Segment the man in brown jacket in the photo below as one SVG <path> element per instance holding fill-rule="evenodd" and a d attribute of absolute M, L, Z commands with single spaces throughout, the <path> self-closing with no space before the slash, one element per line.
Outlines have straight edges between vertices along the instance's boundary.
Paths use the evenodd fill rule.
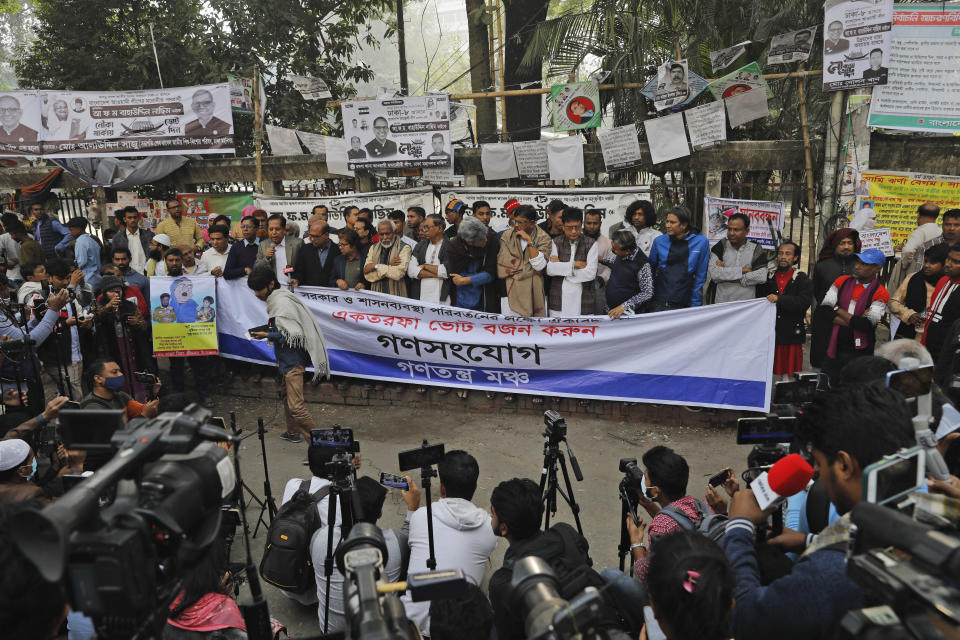
<path fill-rule="evenodd" d="M 537 215 L 536 211 L 531 205 L 521 205 L 517 210 L 514 226 L 503 233 L 498 260 L 498 276 L 505 281 L 507 296 L 502 306 L 504 315 L 519 315 L 525 317 L 546 317 L 544 285 L 544 273 L 552 247 L 550 235 L 536 225 Z"/>

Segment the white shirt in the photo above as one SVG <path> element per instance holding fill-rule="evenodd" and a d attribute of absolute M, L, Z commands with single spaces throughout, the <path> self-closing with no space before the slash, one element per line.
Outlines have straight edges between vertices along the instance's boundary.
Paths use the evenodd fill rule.
<path fill-rule="evenodd" d="M 420 300 L 437 304 L 449 304 L 449 296 L 441 301 L 440 297 L 443 283 L 448 276 L 446 269 L 440 262 L 438 256 L 443 242 L 442 238 L 438 243 L 429 245 L 426 252 L 424 264 L 437 265 L 438 278 L 431 277 L 420 279 Z M 407 275 L 411 278 L 417 279 L 420 272 L 420 264 L 416 257 L 412 256 L 408 265 Z"/>
<path fill-rule="evenodd" d="M 146 258 L 139 236 L 139 232 L 131 234 L 126 228 L 124 232 L 126 235 L 127 243 L 131 256 L 131 269 L 144 274 L 146 263 Z"/>
<path fill-rule="evenodd" d="M 647 257 L 648 257 L 652 246 L 654 239 L 663 234 L 653 227 L 646 227 L 638 232 L 632 225 L 628 224 L 623 227 L 629 230 L 635 235 L 637 244 Z"/>
<path fill-rule="evenodd" d="M 209 271 L 211 271 L 218 267 L 223 271 L 229 253 L 229 249 L 223 253 L 218 252 L 212 246 L 202 254 L 201 260 L 207 265 Z"/>
<path fill-rule="evenodd" d="M 922 268 L 922 252 L 917 256 L 918 250 L 924 248 L 927 243 L 941 235 L 942 237 L 942 228 L 935 222 L 929 222 L 921 225 L 912 232 L 905 243 L 901 251 L 901 260 L 905 263 L 919 263 L 919 267 Z M 2 243 L 3 239 L 8 234 L 4 234 L 4 236 L 0 236 L 0 243 Z M 915 268 L 907 273 L 913 272 L 919 269 Z"/>
<path fill-rule="evenodd" d="M 582 309 L 582 288 L 585 284 L 593 282 L 597 275 L 599 249 L 596 242 L 591 246 L 586 258 L 587 266 L 581 269 L 573 266 L 577 248 L 580 240 L 571 244 L 570 250 L 571 260 L 566 262 L 548 262 L 546 268 L 546 275 L 563 277 L 561 307 L 560 311 L 550 309 L 550 317 L 568 317 L 593 314 L 594 309 Z M 552 244 L 551 258 L 558 255 L 557 245 L 554 240 Z"/>
<path fill-rule="evenodd" d="M 865 206 L 856 212 L 851 220 L 850 227 L 858 231 L 866 231 L 873 230 L 875 226 L 876 216 L 875 210 L 867 206 Z"/>
<path fill-rule="evenodd" d="M 275 250 L 274 257 L 276 268 L 277 283 L 284 286 L 289 283 L 289 276 L 283 272 L 287 266 L 287 260 L 285 248 L 285 238 L 281 243 L 274 246 Z"/>
<path fill-rule="evenodd" d="M 0 250 L 6 260 L 14 260 L 17 264 L 12 268 L 8 268 L 7 273 L 8 279 L 15 280 L 22 280 L 20 269 L 20 253 L 21 245 L 12 238 L 9 233 L 3 233 L 0 237 Z"/>
<path fill-rule="evenodd" d="M 201 259 L 196 260 L 194 265 L 189 267 L 185 265 L 182 266 L 184 276 L 185 275 L 201 275 L 207 273 L 209 270 L 205 261 L 201 257 Z M 159 276 L 163 276 L 167 275 L 164 261 L 157 262 L 154 275 Z"/>

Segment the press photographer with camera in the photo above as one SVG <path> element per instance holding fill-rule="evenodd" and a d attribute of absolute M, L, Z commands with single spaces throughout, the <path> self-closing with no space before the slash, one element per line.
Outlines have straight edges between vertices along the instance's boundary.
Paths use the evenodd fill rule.
<path fill-rule="evenodd" d="M 851 522 L 848 513 L 863 497 L 863 470 L 883 457 L 915 444 L 911 410 L 899 392 L 877 385 L 862 385 L 819 393 L 798 417 L 797 436 L 807 446 L 828 498 L 842 517 L 822 531 L 787 575 L 762 587 L 754 533 L 769 515 L 761 510 L 752 491 L 745 488 L 734 495 L 729 508 L 730 517 L 722 544 L 735 576 L 733 623 L 732 631 L 737 640 L 765 639 L 777 637 L 832 638 L 837 624 L 846 612 L 863 606 L 863 591 L 846 573 L 845 553 Z"/>
<path fill-rule="evenodd" d="M 123 282 L 118 276 L 106 275 L 101 279 L 96 315 L 96 330 L 103 350 L 112 360 L 120 365 L 125 376 L 126 390 L 129 395 L 136 395 L 133 376 L 133 372 L 143 368 L 143 363 L 147 362 L 143 344 L 149 334 L 149 327 L 140 308 L 127 297 L 127 292 Z"/>
<path fill-rule="evenodd" d="M 606 586 L 602 577 L 593 569 L 587 540 L 568 523 L 556 523 L 546 531 L 540 532 L 544 506 L 539 486 L 531 480 L 515 478 L 501 483 L 492 492 L 490 503 L 491 528 L 496 536 L 505 538 L 509 544 L 504 556 L 503 566 L 491 576 L 489 588 L 498 640 L 522 640 L 525 636 L 525 618 L 511 584 L 515 562 L 524 557 L 536 556 L 546 561 L 554 570 L 561 586 L 560 596 L 569 601 L 589 586 L 600 588 Z M 601 628 L 617 628 L 619 621 L 616 609 L 607 603 L 602 616 Z"/>
<path fill-rule="evenodd" d="M 479 466 L 475 458 L 462 449 L 446 452 L 437 465 L 441 498 L 432 504 L 434 548 L 437 569 L 461 569 L 466 577 L 477 585 L 482 582 L 489 558 L 496 546 L 497 539 L 491 526 L 490 514 L 471 502 L 477 486 Z M 430 552 L 428 540 L 427 509 L 420 506 L 420 489 L 411 478 L 407 477 L 409 489 L 401 493 L 408 507 L 403 532 L 408 532 L 410 550 L 409 573 L 428 571 L 427 562 Z M 401 598 L 408 617 L 426 637 L 430 635 L 429 602 L 413 602 L 408 593 Z"/>
<path fill-rule="evenodd" d="M 68 400 L 61 396 L 50 401 L 44 412 L 8 431 L 0 441 L 0 502 L 16 502 L 32 499 L 40 499 L 45 501 L 50 497 L 39 483 L 37 456 L 35 449 L 37 432 L 45 425 L 56 419 L 59 411 Z M 61 444 L 55 453 L 57 465 L 61 467 L 67 462 L 67 453 Z"/>
<path fill-rule="evenodd" d="M 38 350 L 38 354 L 44 364 L 47 374 L 57 385 L 61 393 L 67 393 L 72 399 L 79 400 L 82 396 L 81 381 L 84 357 L 93 358 L 93 315 L 85 312 L 94 299 L 89 286 L 83 282 L 83 273 L 78 269 L 73 269 L 64 260 L 56 259 L 48 263 L 47 270 L 52 291 L 57 293 L 62 290 L 67 289 L 70 298 L 64 306 L 52 337 L 46 341 Z"/>

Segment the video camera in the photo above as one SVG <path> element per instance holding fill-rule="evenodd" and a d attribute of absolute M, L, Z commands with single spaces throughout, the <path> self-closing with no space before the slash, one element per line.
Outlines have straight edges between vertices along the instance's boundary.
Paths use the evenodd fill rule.
<path fill-rule="evenodd" d="M 10 523 L 11 536 L 18 548 L 49 582 L 65 578 L 72 609 L 94 618 L 100 638 L 131 637 L 152 626 L 158 638 L 166 621 L 168 607 L 181 588 L 184 567 L 194 564 L 220 533 L 223 500 L 233 492 L 237 477 L 223 449 L 209 442 L 230 439 L 223 430 L 204 424 L 211 413 L 196 404 L 181 413 L 166 413 L 149 420 L 136 420 L 127 428 L 112 435 L 111 444 L 118 451 L 98 472 L 83 480 L 55 502 L 40 510 L 23 512 Z"/>
<path fill-rule="evenodd" d="M 354 439 L 352 428 L 342 428 L 339 424 L 335 424 L 332 429 L 314 429 L 310 431 L 311 439 L 311 446 L 332 449 L 334 453 L 333 459 L 325 465 L 326 476 L 334 483 L 351 477 L 354 471 L 353 461 L 356 454 L 360 452 L 359 442 Z"/>
<path fill-rule="evenodd" d="M 555 410 L 546 410 L 543 416 L 546 429 L 543 435 L 546 438 L 556 441 L 565 440 L 567 433 L 567 425 L 564 418 Z"/>
<path fill-rule="evenodd" d="M 860 501 L 850 513 L 853 524 L 851 545 L 848 551 L 847 574 L 864 589 L 867 603 L 874 606 L 848 612 L 841 621 L 837 638 L 895 637 L 900 638 L 940 638 L 955 637 L 960 627 L 960 589 L 956 587 L 960 572 L 960 537 L 956 531 L 938 531 L 888 507 Z"/>
<path fill-rule="evenodd" d="M 337 566 L 344 578 L 344 602 L 349 637 L 359 640 L 413 640 L 405 610 L 396 592 L 409 590 L 413 601 L 458 597 L 466 591 L 466 581 L 461 569 L 409 575 L 407 583 L 383 584 L 383 570 L 388 558 L 387 547 L 382 533 L 374 524 L 358 522 L 340 545 L 336 555 Z"/>

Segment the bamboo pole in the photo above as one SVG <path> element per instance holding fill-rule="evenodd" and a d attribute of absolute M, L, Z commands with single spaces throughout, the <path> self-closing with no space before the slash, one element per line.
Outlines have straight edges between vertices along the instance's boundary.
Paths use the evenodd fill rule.
<path fill-rule="evenodd" d="M 253 81 L 254 87 L 254 121 L 255 129 L 254 133 L 256 166 L 256 184 L 258 193 L 263 193 L 262 148 L 262 122 L 260 104 L 261 99 L 260 92 L 259 66 L 255 64 Z"/>
<path fill-rule="evenodd" d="M 495 0 L 497 9 L 496 19 L 497 31 L 497 38 L 499 43 L 498 52 L 499 79 L 501 88 L 504 94 L 501 99 L 501 128 L 505 139 L 507 132 L 507 116 L 506 99 L 507 95 L 505 82 L 504 69 L 504 52 L 506 45 L 503 34 L 503 5 L 499 0 Z"/>
<path fill-rule="evenodd" d="M 454 100 L 481 99 L 493 99 L 506 97 L 545 94 L 550 93 L 550 87 L 544 88 L 507 90 L 473 93 L 451 94 L 449 99 Z M 822 75 L 822 70 L 805 70 L 796 72 L 768 74 L 764 75 L 765 80 L 780 80 L 794 78 L 803 78 Z M 626 89 L 637 88 L 643 88 L 648 83 L 637 83 L 623 83 L 622 88 Z M 617 88 L 616 84 L 601 84 L 598 88 L 602 91 L 609 91 Z M 326 107 L 338 107 L 341 101 L 327 101 Z M 350 99 L 354 101 L 375 100 L 373 97 L 359 97 Z M 707 82 L 712 82 L 716 79 L 708 79 Z"/>
<path fill-rule="evenodd" d="M 808 265 L 808 273 L 812 275 L 816 262 L 815 216 L 816 210 L 816 199 L 814 183 L 811 144 L 810 140 L 804 89 L 804 77 L 797 76 L 796 80 L 801 120 L 801 128 L 804 146 L 806 179 L 808 202 L 808 239 L 807 243 Z M 804 70 L 802 61 L 798 66 L 798 71 Z"/>

